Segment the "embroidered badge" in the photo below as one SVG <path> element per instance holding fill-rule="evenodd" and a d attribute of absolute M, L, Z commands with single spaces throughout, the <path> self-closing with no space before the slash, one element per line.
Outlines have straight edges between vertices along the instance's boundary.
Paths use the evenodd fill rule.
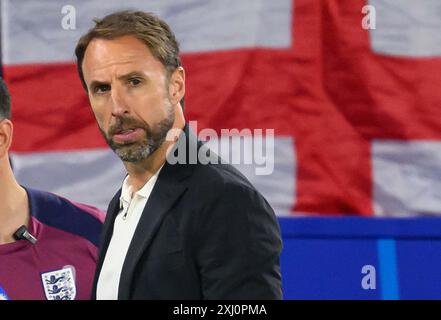
<path fill-rule="evenodd" d="M 44 273 L 41 274 L 41 278 L 46 298 L 49 300 L 74 300 L 76 296 L 75 273 L 72 266 L 66 267 L 62 269 L 57 270 Z"/>

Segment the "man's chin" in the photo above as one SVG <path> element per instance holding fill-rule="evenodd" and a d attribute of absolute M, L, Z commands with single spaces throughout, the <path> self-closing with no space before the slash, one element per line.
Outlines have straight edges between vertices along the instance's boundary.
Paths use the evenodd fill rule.
<path fill-rule="evenodd" d="M 137 158 L 133 158 L 124 156 L 119 156 L 119 158 L 120 158 L 122 162 L 128 163 L 132 163 L 135 164 L 141 162 L 141 159 Z"/>
<path fill-rule="evenodd" d="M 147 147 L 141 148 L 136 148 L 136 146 L 132 145 L 131 146 L 127 145 L 114 149 L 112 148 L 115 153 L 122 161 L 134 163 L 143 161 L 150 157 L 153 152 L 152 148 Z"/>
<path fill-rule="evenodd" d="M 140 161 L 147 159 L 138 155 L 134 155 L 125 153 L 121 153 L 115 152 L 120 159 L 124 162 L 135 163 L 142 162 Z"/>

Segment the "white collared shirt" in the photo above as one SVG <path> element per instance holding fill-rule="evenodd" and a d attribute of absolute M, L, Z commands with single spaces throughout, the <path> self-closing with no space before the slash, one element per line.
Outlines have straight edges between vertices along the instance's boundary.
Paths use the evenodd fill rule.
<path fill-rule="evenodd" d="M 118 293 L 121 274 L 122 269 L 128 249 L 145 206 L 148 200 L 162 167 L 148 180 L 148 181 L 141 189 L 133 194 L 132 187 L 128 183 L 128 175 L 124 180 L 121 193 L 120 202 L 120 211 L 115 219 L 113 233 L 102 267 L 98 280 L 96 296 L 97 300 L 114 300 L 118 299 Z"/>

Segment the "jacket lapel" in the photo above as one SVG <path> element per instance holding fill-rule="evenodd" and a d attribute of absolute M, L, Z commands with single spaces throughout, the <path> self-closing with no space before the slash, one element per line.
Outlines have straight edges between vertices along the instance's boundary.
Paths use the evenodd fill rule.
<path fill-rule="evenodd" d="M 184 135 L 181 135 L 173 153 L 182 151 L 176 150 L 177 146 L 182 145 L 186 148 L 185 152 L 186 164 L 171 164 L 166 162 L 160 173 L 150 196 L 144 209 L 128 250 L 123 267 L 120 280 L 119 287 L 118 299 L 130 299 L 131 285 L 136 266 L 143 253 L 149 246 L 168 211 L 169 211 L 177 200 L 183 195 L 187 188 L 184 181 L 192 172 L 193 166 L 188 164 L 190 160 L 190 152 L 193 152 L 192 148 L 196 145 L 196 152 L 200 148 L 201 144 L 193 133 L 189 129 L 187 124 L 184 129 Z M 99 254 L 92 292 L 92 298 L 96 300 L 96 291 L 98 278 L 113 232 L 114 221 L 119 211 L 119 201 L 121 193 L 121 188 L 109 204 L 106 219 L 103 227 Z"/>
<path fill-rule="evenodd" d="M 119 287 L 118 299 L 131 299 L 131 286 L 136 266 L 143 253 L 151 243 L 165 216 L 179 198 L 183 195 L 187 188 L 184 180 L 191 175 L 193 169 L 193 165 L 188 165 L 189 161 L 190 146 L 196 146 L 196 150 L 199 144 L 196 137 L 189 129 L 187 124 L 184 129 L 184 134 L 180 136 L 179 140 L 171 154 L 176 154 L 183 151 L 176 149 L 180 146 L 185 148 L 186 164 L 180 164 L 179 163 L 171 164 L 166 161 L 159 175 L 155 185 L 144 209 L 128 250 L 123 267 L 120 280 Z"/>
<path fill-rule="evenodd" d="M 157 181 L 144 209 L 128 250 L 121 274 L 119 289 L 118 299 L 130 299 L 131 288 L 130 287 L 136 266 L 144 251 L 147 249 L 160 225 L 169 210 L 185 191 L 187 187 L 179 183 L 175 180 L 170 179 L 171 172 L 174 167 L 166 163 L 161 171 Z"/>

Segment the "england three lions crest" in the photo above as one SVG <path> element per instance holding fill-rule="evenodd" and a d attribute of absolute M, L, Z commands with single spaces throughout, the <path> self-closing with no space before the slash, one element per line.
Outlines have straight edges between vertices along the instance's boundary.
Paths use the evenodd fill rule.
<path fill-rule="evenodd" d="M 46 298 L 49 300 L 74 300 L 76 296 L 75 274 L 74 270 L 72 266 L 68 266 L 61 269 L 40 274 Z"/>

